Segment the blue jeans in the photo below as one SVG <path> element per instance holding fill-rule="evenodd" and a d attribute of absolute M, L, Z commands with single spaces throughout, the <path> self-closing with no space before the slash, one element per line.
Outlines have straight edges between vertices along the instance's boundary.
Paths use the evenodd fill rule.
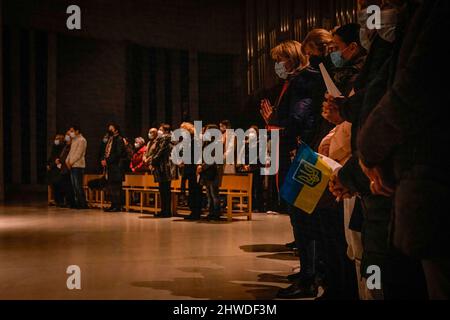
<path fill-rule="evenodd" d="M 211 182 L 206 184 L 206 193 L 208 198 L 209 206 L 209 211 L 210 215 L 215 217 L 220 216 L 220 205 L 219 188 L 218 184 L 213 182 Z"/>
<path fill-rule="evenodd" d="M 74 198 L 75 206 L 78 208 L 86 208 L 87 206 L 85 195 L 83 188 L 83 183 L 84 169 L 82 168 L 72 168 L 71 171 L 71 181 L 74 194 Z"/>

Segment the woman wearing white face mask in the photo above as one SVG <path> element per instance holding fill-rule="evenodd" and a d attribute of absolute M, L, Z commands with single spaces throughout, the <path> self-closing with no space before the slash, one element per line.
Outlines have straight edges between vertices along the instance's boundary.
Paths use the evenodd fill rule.
<path fill-rule="evenodd" d="M 130 167 L 131 171 L 135 173 L 139 172 L 143 172 L 145 171 L 144 160 L 143 158 L 147 151 L 147 145 L 145 144 L 145 140 L 141 137 L 135 138 L 134 153 L 131 160 Z"/>
<path fill-rule="evenodd" d="M 276 128 L 280 129 L 280 134 L 278 186 L 282 186 L 291 164 L 290 153 L 298 148 L 297 140 L 300 139 L 307 144 L 311 144 L 314 137 L 316 125 L 320 115 L 314 108 L 314 97 L 322 98 L 325 92 L 320 74 L 317 70 L 310 68 L 308 58 L 302 51 L 302 45 L 296 41 L 286 41 L 274 48 L 271 53 L 272 57 L 275 62 L 275 72 L 284 84 L 279 97 L 274 106 L 267 100 L 261 101 L 261 113 L 269 129 Z M 287 211 L 290 215 L 295 241 L 301 255 L 300 260 L 303 267 L 298 281 L 288 288 L 280 290 L 278 294 L 278 298 L 292 298 L 313 297 L 317 296 L 317 288 L 314 283 L 315 275 L 315 256 L 308 258 L 307 254 L 310 243 L 302 237 L 309 232 L 309 223 L 301 219 L 309 220 L 306 214 L 286 204 Z"/>
<path fill-rule="evenodd" d="M 60 179 L 60 170 L 57 165 L 56 161 L 60 156 L 65 146 L 64 139 L 64 135 L 60 134 L 55 136 L 50 156 L 47 162 L 47 172 L 48 182 L 50 186 L 52 186 L 55 202 L 57 206 L 62 206 L 64 201 L 63 193 L 62 192 L 63 190 L 59 187 L 58 183 Z"/>

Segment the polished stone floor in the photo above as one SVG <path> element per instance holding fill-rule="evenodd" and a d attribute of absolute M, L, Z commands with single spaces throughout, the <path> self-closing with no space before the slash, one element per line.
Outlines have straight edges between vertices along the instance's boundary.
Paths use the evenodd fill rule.
<path fill-rule="evenodd" d="M 292 253 L 286 251 L 284 244 L 293 240 L 288 216 L 256 214 L 253 221 L 242 220 L 231 223 L 186 222 L 179 218 L 164 220 L 155 219 L 151 216 L 130 213 L 110 214 L 95 210 L 79 211 L 64 209 L 48 208 L 44 205 L 23 204 L 17 205 L 0 206 L 0 299 L 225 299 L 253 300 L 258 299 L 274 299 L 277 289 L 289 286 L 284 277 L 299 264 Z M 71 291 L 67 289 L 66 282 L 69 276 L 66 272 L 67 266 L 76 265 L 81 268 L 81 291 Z"/>

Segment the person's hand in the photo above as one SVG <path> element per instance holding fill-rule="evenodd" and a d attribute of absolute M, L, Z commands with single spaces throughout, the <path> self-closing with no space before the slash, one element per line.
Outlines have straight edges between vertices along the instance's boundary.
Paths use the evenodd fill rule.
<path fill-rule="evenodd" d="M 47 171 L 50 171 L 51 169 L 51 168 L 48 164 L 46 168 L 47 168 Z"/>
<path fill-rule="evenodd" d="M 198 176 L 199 175 L 200 175 L 203 170 L 202 166 L 200 165 L 198 165 L 197 168 L 196 172 Z"/>
<path fill-rule="evenodd" d="M 270 103 L 267 99 L 265 99 L 261 101 L 261 106 L 260 112 L 266 124 L 269 124 L 273 116 L 274 112 L 273 113 L 273 108 Z"/>
<path fill-rule="evenodd" d="M 297 150 L 295 148 L 294 150 L 290 151 L 289 155 L 292 163 L 293 160 L 294 162 L 294 158 L 295 160 L 297 154 Z"/>
<path fill-rule="evenodd" d="M 335 125 L 339 125 L 343 123 L 345 121 L 340 115 L 339 109 L 338 105 L 333 102 L 328 100 L 323 103 L 322 108 L 322 117 L 331 123 Z"/>
<path fill-rule="evenodd" d="M 348 199 L 353 197 L 353 195 L 348 188 L 343 185 L 340 180 L 338 175 L 338 171 L 334 173 L 330 179 L 329 185 L 329 189 L 332 194 L 336 197 L 337 201 L 337 202 L 341 202 L 344 199 Z"/>
<path fill-rule="evenodd" d="M 318 153 L 320 154 L 328 157 L 329 156 L 330 144 L 331 143 L 323 143 L 319 146 Z"/>
<path fill-rule="evenodd" d="M 107 165 L 107 164 L 106 160 L 102 160 L 101 163 L 102 167 L 106 167 Z"/>
<path fill-rule="evenodd" d="M 360 165 L 363 171 L 370 180 L 371 181 L 370 188 L 373 194 L 375 195 L 379 195 L 389 197 L 393 195 L 395 191 L 395 190 L 388 186 L 384 181 L 382 171 L 379 167 L 371 168 L 366 167 L 362 161 L 360 159 Z"/>
<path fill-rule="evenodd" d="M 72 169 L 72 165 L 68 162 L 66 164 L 68 170 L 71 170 Z"/>

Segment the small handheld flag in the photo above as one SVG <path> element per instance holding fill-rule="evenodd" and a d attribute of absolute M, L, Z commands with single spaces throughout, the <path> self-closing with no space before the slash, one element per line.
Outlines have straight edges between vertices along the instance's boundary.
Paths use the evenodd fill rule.
<path fill-rule="evenodd" d="M 328 186 L 329 181 L 335 169 L 339 168 L 339 164 L 314 152 L 310 147 L 302 143 L 299 149 L 283 185 L 280 191 L 281 197 L 290 204 L 310 214 L 312 214 Z"/>

